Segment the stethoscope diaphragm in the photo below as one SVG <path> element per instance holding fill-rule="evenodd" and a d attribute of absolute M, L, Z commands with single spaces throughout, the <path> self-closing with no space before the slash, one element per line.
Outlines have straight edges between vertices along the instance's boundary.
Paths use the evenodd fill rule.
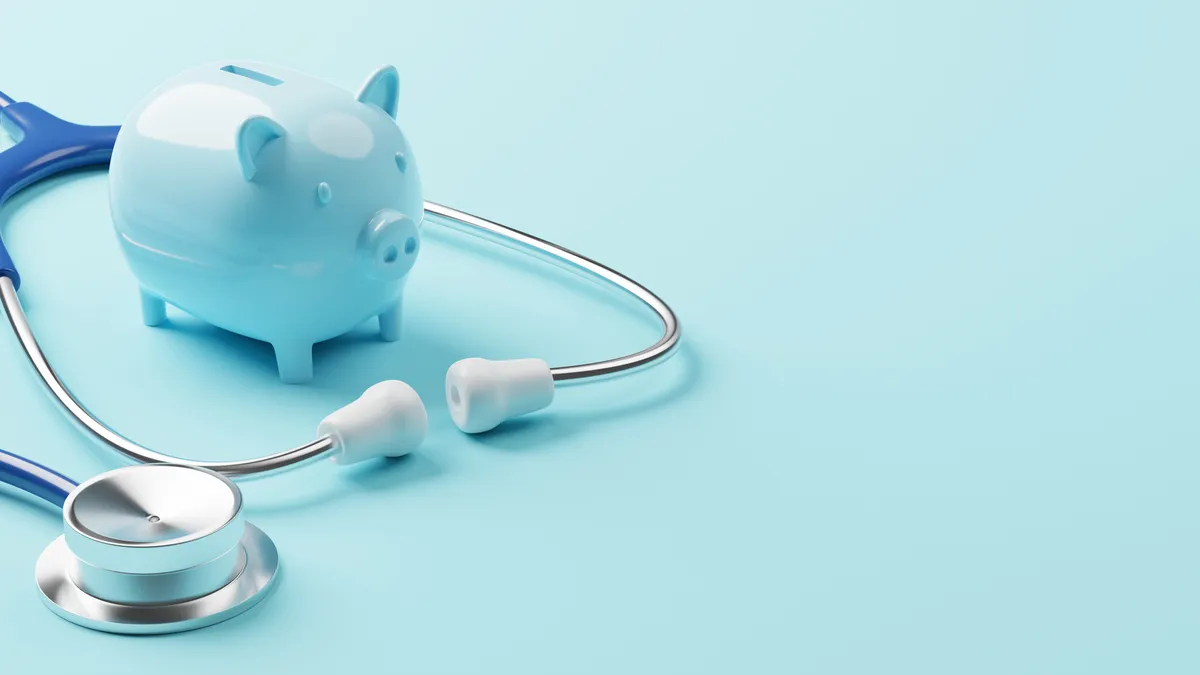
<path fill-rule="evenodd" d="M 230 479 L 208 470 L 178 465 L 156 464 L 124 467 L 96 476 L 73 491 L 63 507 L 64 534 L 51 543 L 39 558 L 34 576 L 46 606 L 64 619 L 95 630 L 129 634 L 173 633 L 207 626 L 240 614 L 268 596 L 278 576 L 278 552 L 267 534 L 243 520 L 241 491 Z"/>

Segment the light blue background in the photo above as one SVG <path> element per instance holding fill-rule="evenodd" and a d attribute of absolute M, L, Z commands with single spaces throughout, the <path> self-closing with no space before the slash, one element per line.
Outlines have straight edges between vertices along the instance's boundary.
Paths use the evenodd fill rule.
<path fill-rule="evenodd" d="M 402 71 L 401 121 L 417 152 L 428 197 L 526 228 L 626 270 L 675 304 L 686 329 L 683 353 L 652 375 L 563 393 L 550 411 L 487 437 L 469 439 L 452 430 L 439 392 L 445 367 L 462 356 L 543 356 L 556 363 L 606 357 L 652 340 L 656 327 L 635 309 L 558 273 L 430 236 L 410 287 L 406 339 L 384 345 L 367 329 L 319 347 L 312 386 L 279 385 L 269 349 L 172 314 L 173 328 L 147 330 L 110 229 L 103 172 L 68 176 L 15 198 L 0 220 L 24 276 L 23 303 L 61 375 L 101 417 L 144 443 L 197 458 L 245 458 L 308 440 L 320 418 L 381 378 L 406 378 L 426 397 L 432 434 L 417 456 L 381 467 L 313 469 L 245 487 L 250 518 L 275 538 L 287 567 L 278 593 L 247 615 L 204 631 L 148 640 L 106 636 L 69 625 L 41 607 L 31 577 L 37 554 L 60 530 L 55 513 L 8 495 L 0 523 L 0 671 L 27 674 L 50 659 L 53 672 L 772 673 L 1193 673 L 1200 669 L 1197 516 L 1200 249 L 1196 3 L 1182 2 L 810 2 L 525 4 L 470 2 L 221 2 L 7 3 L 0 15 L 0 89 L 80 122 L 114 123 L 159 81 L 194 63 L 243 57 L 289 65 L 354 89 L 381 62 Z M 113 464 L 72 432 L 35 384 L 10 336 L 0 337 L 0 444 L 85 479 Z"/>

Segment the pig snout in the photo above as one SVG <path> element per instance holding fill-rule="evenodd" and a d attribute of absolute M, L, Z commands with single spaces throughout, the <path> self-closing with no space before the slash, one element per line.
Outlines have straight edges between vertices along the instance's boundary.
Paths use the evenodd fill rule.
<path fill-rule="evenodd" d="M 393 281 L 402 278 L 412 267 L 416 259 L 420 246 L 420 235 L 416 222 L 409 217 L 393 209 L 383 209 L 376 213 L 365 226 L 359 238 L 359 254 L 366 273 L 373 278 L 383 281 Z"/>

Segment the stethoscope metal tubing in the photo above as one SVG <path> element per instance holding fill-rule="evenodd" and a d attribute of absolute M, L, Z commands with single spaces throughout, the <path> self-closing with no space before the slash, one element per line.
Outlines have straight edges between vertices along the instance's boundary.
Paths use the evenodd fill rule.
<path fill-rule="evenodd" d="M 424 205 L 426 213 L 439 216 L 444 224 L 452 229 L 496 243 L 536 257 L 547 258 L 570 270 L 584 272 L 586 276 L 599 279 L 627 293 L 640 301 L 656 314 L 663 325 L 663 334 L 655 344 L 636 353 L 612 359 L 584 364 L 551 368 L 551 372 L 556 384 L 627 374 L 657 363 L 669 356 L 678 345 L 680 333 L 678 320 L 670 306 L 647 288 L 629 277 L 587 257 L 553 243 L 496 222 L 427 200 Z"/>
<path fill-rule="evenodd" d="M 431 202 L 425 202 L 426 212 L 438 217 L 449 228 L 496 242 L 519 251 L 550 259 L 564 267 L 610 284 L 639 300 L 657 315 L 663 326 L 663 334 L 655 344 L 638 352 L 609 360 L 552 368 L 550 373 L 558 386 L 609 378 L 638 371 L 661 362 L 674 352 L 680 337 L 679 323 L 673 311 L 662 299 L 634 280 L 594 260 L 542 239 L 484 218 Z M 286 451 L 254 459 L 234 461 L 202 461 L 185 459 L 157 452 L 132 441 L 103 424 L 78 401 L 54 371 L 36 339 L 21 305 L 13 279 L 0 275 L 0 303 L 30 363 L 48 391 L 66 414 L 84 433 L 132 462 L 149 463 L 173 463 L 207 469 L 240 480 L 264 477 L 309 464 L 330 455 L 335 448 L 335 442 L 327 436 Z M 0 94 L 0 108 L 8 100 Z"/>
<path fill-rule="evenodd" d="M 30 363 L 50 394 L 66 414 L 84 433 L 132 462 L 143 463 L 174 463 L 206 469 L 234 478 L 242 479 L 263 477 L 299 467 L 317 460 L 333 450 L 333 441 L 328 437 L 322 437 L 287 451 L 255 459 L 225 462 L 188 460 L 156 452 L 127 438 L 103 424 L 78 401 L 54 371 L 34 336 L 11 279 L 0 276 L 0 303 Z"/>

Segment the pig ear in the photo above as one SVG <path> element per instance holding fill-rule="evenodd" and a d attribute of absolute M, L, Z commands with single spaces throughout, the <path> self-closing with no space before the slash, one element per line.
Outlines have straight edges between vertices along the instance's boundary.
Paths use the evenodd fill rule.
<path fill-rule="evenodd" d="M 243 122 L 239 128 L 236 137 L 236 149 L 243 177 L 248 181 L 252 180 L 257 173 L 260 154 L 266 145 L 272 141 L 284 137 L 287 132 L 275 121 L 263 116 L 252 116 Z"/>
<path fill-rule="evenodd" d="M 386 65 L 377 69 L 367 80 L 356 95 L 356 99 L 363 103 L 376 105 L 394 119 L 397 113 L 399 89 L 399 75 L 395 67 Z"/>

